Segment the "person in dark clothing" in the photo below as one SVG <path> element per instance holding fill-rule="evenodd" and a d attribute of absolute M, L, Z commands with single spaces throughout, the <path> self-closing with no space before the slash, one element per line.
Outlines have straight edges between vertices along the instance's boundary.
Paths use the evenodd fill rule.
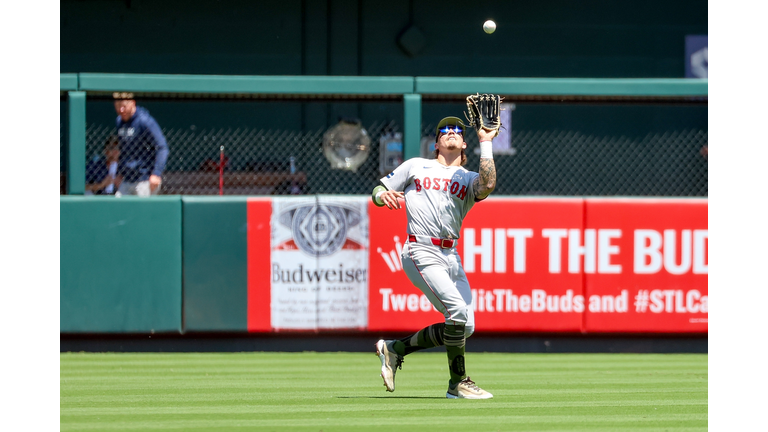
<path fill-rule="evenodd" d="M 116 130 L 120 141 L 121 155 L 121 166 L 123 179 L 118 191 L 118 195 L 129 195 L 148 196 L 158 194 L 161 188 L 163 171 L 168 157 L 169 149 L 165 138 L 158 124 L 145 108 L 137 106 L 133 93 L 127 92 L 117 92 L 113 94 L 115 109 L 118 115 L 116 122 Z"/>
<path fill-rule="evenodd" d="M 86 170 L 86 180 L 85 195 L 113 195 L 117 192 L 122 180 L 122 176 L 119 172 L 119 165 L 120 151 L 119 142 L 116 136 L 109 136 L 104 144 L 103 157 L 99 157 L 88 163 Z"/>

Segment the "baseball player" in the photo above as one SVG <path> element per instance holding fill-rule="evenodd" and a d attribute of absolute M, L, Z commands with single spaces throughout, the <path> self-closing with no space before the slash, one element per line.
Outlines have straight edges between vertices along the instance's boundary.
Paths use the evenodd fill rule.
<path fill-rule="evenodd" d="M 495 187 L 496 179 L 495 167 L 492 155 L 492 139 L 499 132 L 481 127 L 476 127 L 481 149 L 479 172 L 473 172 L 462 167 L 466 162 L 464 134 L 466 129 L 462 120 L 456 117 L 446 117 L 440 121 L 436 129 L 435 159 L 411 158 L 380 180 L 382 184 L 374 189 L 372 197 L 375 204 L 394 210 L 401 209 L 400 198 L 405 199 L 407 218 L 407 241 L 402 250 L 401 258 L 404 270 L 410 281 L 424 293 L 438 311 L 444 314 L 445 321 L 431 325 L 400 340 L 379 340 L 376 344 L 376 352 L 381 361 L 381 374 L 387 391 L 394 392 L 396 368 L 401 368 L 404 356 L 419 350 L 446 345 L 450 377 L 446 398 L 485 399 L 492 398 L 492 394 L 478 387 L 465 372 L 465 340 L 474 332 L 474 318 L 470 287 L 456 248 L 463 219 L 475 203 L 487 197 Z"/>

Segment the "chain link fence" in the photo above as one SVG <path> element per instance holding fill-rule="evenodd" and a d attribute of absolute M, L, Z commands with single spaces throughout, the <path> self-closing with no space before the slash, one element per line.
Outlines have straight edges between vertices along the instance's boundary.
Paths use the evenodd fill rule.
<path fill-rule="evenodd" d="M 494 195 L 605 196 L 687 196 L 706 197 L 708 193 L 707 131 L 698 128 L 648 133 L 644 136 L 589 134 L 574 130 L 511 130 L 512 154 L 495 155 L 497 185 Z M 396 121 L 362 124 L 370 139 L 365 160 L 354 170 L 336 169 L 323 152 L 324 129 L 305 132 L 294 130 L 272 130 L 259 128 L 209 129 L 163 127 L 163 132 L 169 144 L 169 156 L 163 177 L 162 194 L 209 195 L 336 194 L 367 194 L 390 169 L 383 169 L 382 151 L 392 144 L 402 128 Z M 86 158 L 88 163 L 103 157 L 104 144 L 115 132 L 113 124 L 90 124 L 87 128 Z M 474 152 L 478 145 L 476 136 L 471 130 L 465 137 L 468 144 L 468 169 L 477 170 L 480 156 Z M 434 141 L 434 124 L 423 124 L 423 149 Z M 61 155 L 63 168 L 65 132 L 61 126 Z"/>
<path fill-rule="evenodd" d="M 610 196 L 708 196 L 708 162 L 702 151 L 707 145 L 707 132 L 700 130 L 683 130 L 660 133 L 650 133 L 643 137 L 633 138 L 622 136 L 588 135 L 575 131 L 528 131 L 512 133 L 512 144 L 516 155 L 495 157 L 498 183 L 495 193 L 515 195 Z"/>
<path fill-rule="evenodd" d="M 322 146 L 325 129 L 309 132 L 241 128 L 234 129 L 201 130 L 162 128 L 169 146 L 169 155 L 163 177 L 162 194 L 201 195 L 248 195 L 301 194 L 365 194 L 370 192 L 382 176 L 379 167 L 379 142 L 382 137 L 401 132 L 394 122 L 384 123 L 375 123 L 365 127 L 370 140 L 368 156 L 364 162 L 354 170 L 334 169 L 324 155 Z M 103 125 L 90 125 L 87 129 L 86 156 L 90 162 L 101 158 L 105 142 L 114 134 L 114 127 Z"/>

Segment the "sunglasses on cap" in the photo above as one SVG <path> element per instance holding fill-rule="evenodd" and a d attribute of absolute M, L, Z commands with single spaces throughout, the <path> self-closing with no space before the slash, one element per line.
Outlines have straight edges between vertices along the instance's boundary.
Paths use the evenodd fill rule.
<path fill-rule="evenodd" d="M 463 129 L 460 126 L 456 125 L 448 125 L 441 128 L 439 130 L 440 133 L 445 134 L 449 133 L 450 131 L 454 131 L 455 133 L 459 134 L 463 133 Z"/>

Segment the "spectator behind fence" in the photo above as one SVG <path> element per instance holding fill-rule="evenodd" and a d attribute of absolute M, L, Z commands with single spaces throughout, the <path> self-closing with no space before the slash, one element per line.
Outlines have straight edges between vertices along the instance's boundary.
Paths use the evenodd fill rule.
<path fill-rule="evenodd" d="M 119 172 L 119 168 L 120 151 L 119 142 L 116 136 L 109 136 L 105 142 L 103 150 L 103 157 L 99 157 L 89 162 L 86 168 L 86 182 L 85 195 L 113 195 L 117 192 L 122 180 L 122 176 Z"/>
<path fill-rule="evenodd" d="M 136 105 L 133 93 L 125 92 L 117 92 L 113 94 L 115 107 L 118 116 L 116 120 L 117 134 L 120 140 L 122 173 L 124 177 L 118 191 L 118 195 L 129 195 L 148 196 L 158 194 L 161 187 L 163 171 L 168 157 L 169 149 L 165 138 L 158 124 L 145 108 Z"/>

